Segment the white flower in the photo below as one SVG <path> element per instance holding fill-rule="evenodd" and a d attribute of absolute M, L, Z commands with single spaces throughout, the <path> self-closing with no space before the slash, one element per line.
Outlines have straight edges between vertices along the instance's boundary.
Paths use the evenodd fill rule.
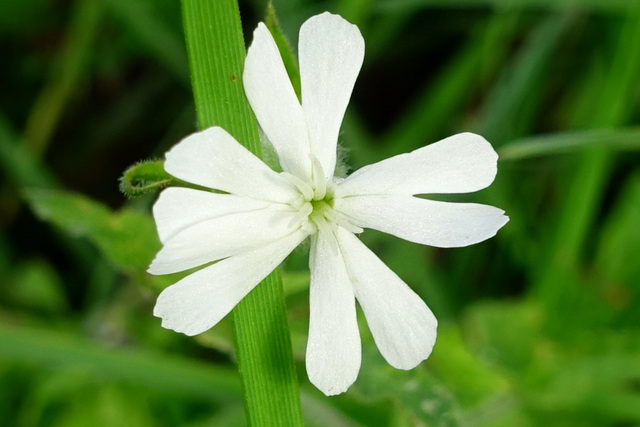
<path fill-rule="evenodd" d="M 243 79 L 245 91 L 261 127 L 276 150 L 284 173 L 273 171 L 218 126 L 188 136 L 166 154 L 165 170 L 184 181 L 224 192 L 218 193 L 176 187 L 163 190 L 153 210 L 163 247 L 149 268 L 151 274 L 167 274 L 209 264 L 161 292 L 153 313 L 162 319 L 162 326 L 189 335 L 200 334 L 216 324 L 302 241 L 310 236 L 310 322 L 306 356 L 307 371 L 311 382 L 327 395 L 343 393 L 357 378 L 361 360 L 361 346 L 356 317 L 356 299 L 360 304 L 380 352 L 391 365 L 399 369 L 411 369 L 429 356 L 436 338 L 437 320 L 422 300 L 353 234 L 365 228 L 376 229 L 417 243 L 440 247 L 461 247 L 491 238 L 508 220 L 501 209 L 479 204 L 442 202 L 413 197 L 417 194 L 474 192 L 488 186 L 495 178 L 497 155 L 487 140 L 467 132 L 363 168 L 343 180 L 334 177 L 337 141 L 340 125 L 364 56 L 364 41 L 357 27 L 336 15 L 325 13 L 308 19 L 300 29 L 299 58 L 303 105 L 297 99 L 274 40 L 263 23 L 258 26 L 247 55 Z"/>

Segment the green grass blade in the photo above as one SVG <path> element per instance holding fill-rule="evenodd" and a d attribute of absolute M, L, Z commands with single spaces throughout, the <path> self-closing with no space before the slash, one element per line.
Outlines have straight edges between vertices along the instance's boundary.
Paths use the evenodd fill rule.
<path fill-rule="evenodd" d="M 189 80 L 189 73 L 185 48 L 179 34 L 170 28 L 155 15 L 153 9 L 153 1 L 105 0 L 104 1 L 106 6 L 138 39 L 158 61 L 164 65 L 181 83 L 188 84 Z"/>
<path fill-rule="evenodd" d="M 484 119 L 479 133 L 496 145 L 500 145 L 507 140 L 527 133 L 532 124 L 535 113 L 539 111 L 542 98 L 543 91 L 539 90 L 548 75 L 550 66 L 563 34 L 570 28 L 574 20 L 572 15 L 564 14 L 551 16 L 542 21 L 528 36 L 525 45 L 519 54 L 512 60 L 512 64 L 505 70 L 483 108 Z"/>
<path fill-rule="evenodd" d="M 302 425 L 302 420 L 297 379 L 293 359 L 290 336 L 286 314 L 281 278 L 277 269 L 243 299 L 233 311 L 235 343 L 249 423 L 255 425 Z M 230 0 L 204 1 L 200 0 L 182 0 L 183 16 L 197 114 L 200 129 L 215 125 L 221 126 L 249 149 L 259 155 L 259 140 L 257 124 L 244 95 L 241 83 L 245 50 L 237 2 Z"/>
<path fill-rule="evenodd" d="M 596 129 L 580 131 L 572 131 L 524 138 L 509 143 L 498 150 L 501 161 L 519 160 L 563 154 L 582 153 L 583 149 L 599 148 L 609 151 L 640 151 L 640 126 L 614 129 Z"/>
<path fill-rule="evenodd" d="M 613 165 L 613 154 L 606 148 L 596 147 L 585 151 L 580 157 L 578 167 L 570 178 L 551 248 L 549 259 L 544 264 L 544 269 L 534 291 L 546 304 L 549 315 L 561 317 L 560 321 L 581 323 L 579 312 L 580 296 L 584 294 L 575 278 L 582 255 L 584 246 L 603 199 L 606 186 L 611 176 Z M 606 75 L 606 80 L 598 86 L 588 85 L 585 90 L 589 98 L 598 100 L 591 112 L 591 126 L 604 128 L 617 126 L 625 122 L 633 111 L 635 100 L 629 88 L 637 84 L 637 77 L 640 73 L 640 6 L 636 11 L 627 17 L 618 36 L 613 60 Z M 580 307 L 587 312 L 589 307 Z M 560 332 L 566 329 L 556 328 Z"/>
<path fill-rule="evenodd" d="M 76 237 L 83 237 L 95 244 L 112 263 L 122 269 L 132 272 L 142 272 L 147 268 L 160 246 L 155 226 L 151 217 L 147 214 L 128 209 L 124 209 L 118 212 L 113 212 L 106 206 L 85 196 L 65 191 L 32 189 L 25 191 L 25 197 L 35 214 L 40 218 L 64 230 L 70 235 Z"/>
<path fill-rule="evenodd" d="M 386 156 L 409 151 L 422 144 L 431 142 L 440 135 L 441 130 L 449 118 L 467 102 L 474 87 L 480 83 L 479 70 L 489 71 L 497 65 L 515 29 L 516 18 L 512 15 L 504 14 L 496 14 L 479 33 L 472 36 L 466 46 L 449 62 L 436 79 L 427 86 L 417 100 L 385 136 L 383 140 Z"/>
<path fill-rule="evenodd" d="M 183 358 L 141 350 L 119 350 L 99 345 L 70 334 L 29 327 L 14 328 L 0 323 L 0 359 L 14 363 L 34 364 L 51 369 L 84 370 L 96 376 L 143 386 L 153 390 L 163 390 L 174 393 L 181 393 L 202 398 L 223 401 L 236 400 L 240 398 L 240 386 L 236 372 L 210 364 L 206 365 Z"/>

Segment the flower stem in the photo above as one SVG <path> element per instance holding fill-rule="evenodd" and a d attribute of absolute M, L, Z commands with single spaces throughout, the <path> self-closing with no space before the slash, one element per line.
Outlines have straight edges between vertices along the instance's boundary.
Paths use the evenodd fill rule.
<path fill-rule="evenodd" d="M 198 122 L 201 129 L 215 125 L 221 126 L 256 155 L 260 155 L 259 135 L 256 121 L 245 97 L 242 86 L 242 71 L 246 54 L 238 7 L 236 0 L 182 0 L 183 19 Z M 250 425 L 288 426 L 302 424 L 298 385 L 293 358 L 280 274 L 277 269 L 239 303 L 233 312 L 234 336 L 247 416 Z"/>

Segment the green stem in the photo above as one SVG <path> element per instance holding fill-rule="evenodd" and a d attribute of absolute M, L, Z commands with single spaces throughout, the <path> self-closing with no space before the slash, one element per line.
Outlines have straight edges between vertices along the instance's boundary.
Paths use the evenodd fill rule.
<path fill-rule="evenodd" d="M 281 426 L 302 425 L 302 419 L 298 386 L 292 352 L 280 275 L 277 269 L 252 291 L 233 311 L 235 345 L 249 425 Z M 182 0 L 183 19 L 197 115 L 200 129 L 215 125 L 222 127 L 258 156 L 260 147 L 257 124 L 245 97 L 241 83 L 245 49 L 237 2 L 233 0 Z"/>

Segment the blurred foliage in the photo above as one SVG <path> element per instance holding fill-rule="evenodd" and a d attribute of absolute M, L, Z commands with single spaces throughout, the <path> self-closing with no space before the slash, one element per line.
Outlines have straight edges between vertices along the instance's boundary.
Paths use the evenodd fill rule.
<path fill-rule="evenodd" d="M 466 426 L 619 426 L 640 424 L 640 111 L 640 3 L 634 0 L 370 0 L 298 1 L 273 0 L 284 45 L 295 46 L 300 23 L 323 9 L 339 13 L 360 27 L 367 44 L 365 63 L 343 126 L 342 145 L 352 169 L 465 130 L 484 134 L 502 155 L 496 182 L 488 190 L 454 199 L 494 204 L 506 210 L 512 220 L 494 239 L 468 248 L 442 250 L 423 247 L 367 230 L 362 239 L 428 303 L 440 320 L 438 341 L 430 359 L 412 371 L 394 371 L 380 356 L 362 318 L 363 361 L 359 379 L 346 394 L 329 399 L 309 385 L 303 366 L 308 316 L 306 258 L 303 249 L 292 254 L 283 273 L 306 420 L 309 426 L 403 425 Z M 10 426 L 166 426 L 243 425 L 244 417 L 227 320 L 194 340 L 162 329 L 151 313 L 156 294 L 175 277 L 150 277 L 144 269 L 159 246 L 150 215 L 153 194 L 129 201 L 118 192 L 118 179 L 124 170 L 141 159 L 160 157 L 167 148 L 196 128 L 178 2 L 171 0 L 3 0 L 0 4 L 0 42 L 5 66 L 0 68 L 0 207 L 0 273 L 0 424 Z M 247 36 L 267 12 L 266 0 L 240 2 Z"/>

